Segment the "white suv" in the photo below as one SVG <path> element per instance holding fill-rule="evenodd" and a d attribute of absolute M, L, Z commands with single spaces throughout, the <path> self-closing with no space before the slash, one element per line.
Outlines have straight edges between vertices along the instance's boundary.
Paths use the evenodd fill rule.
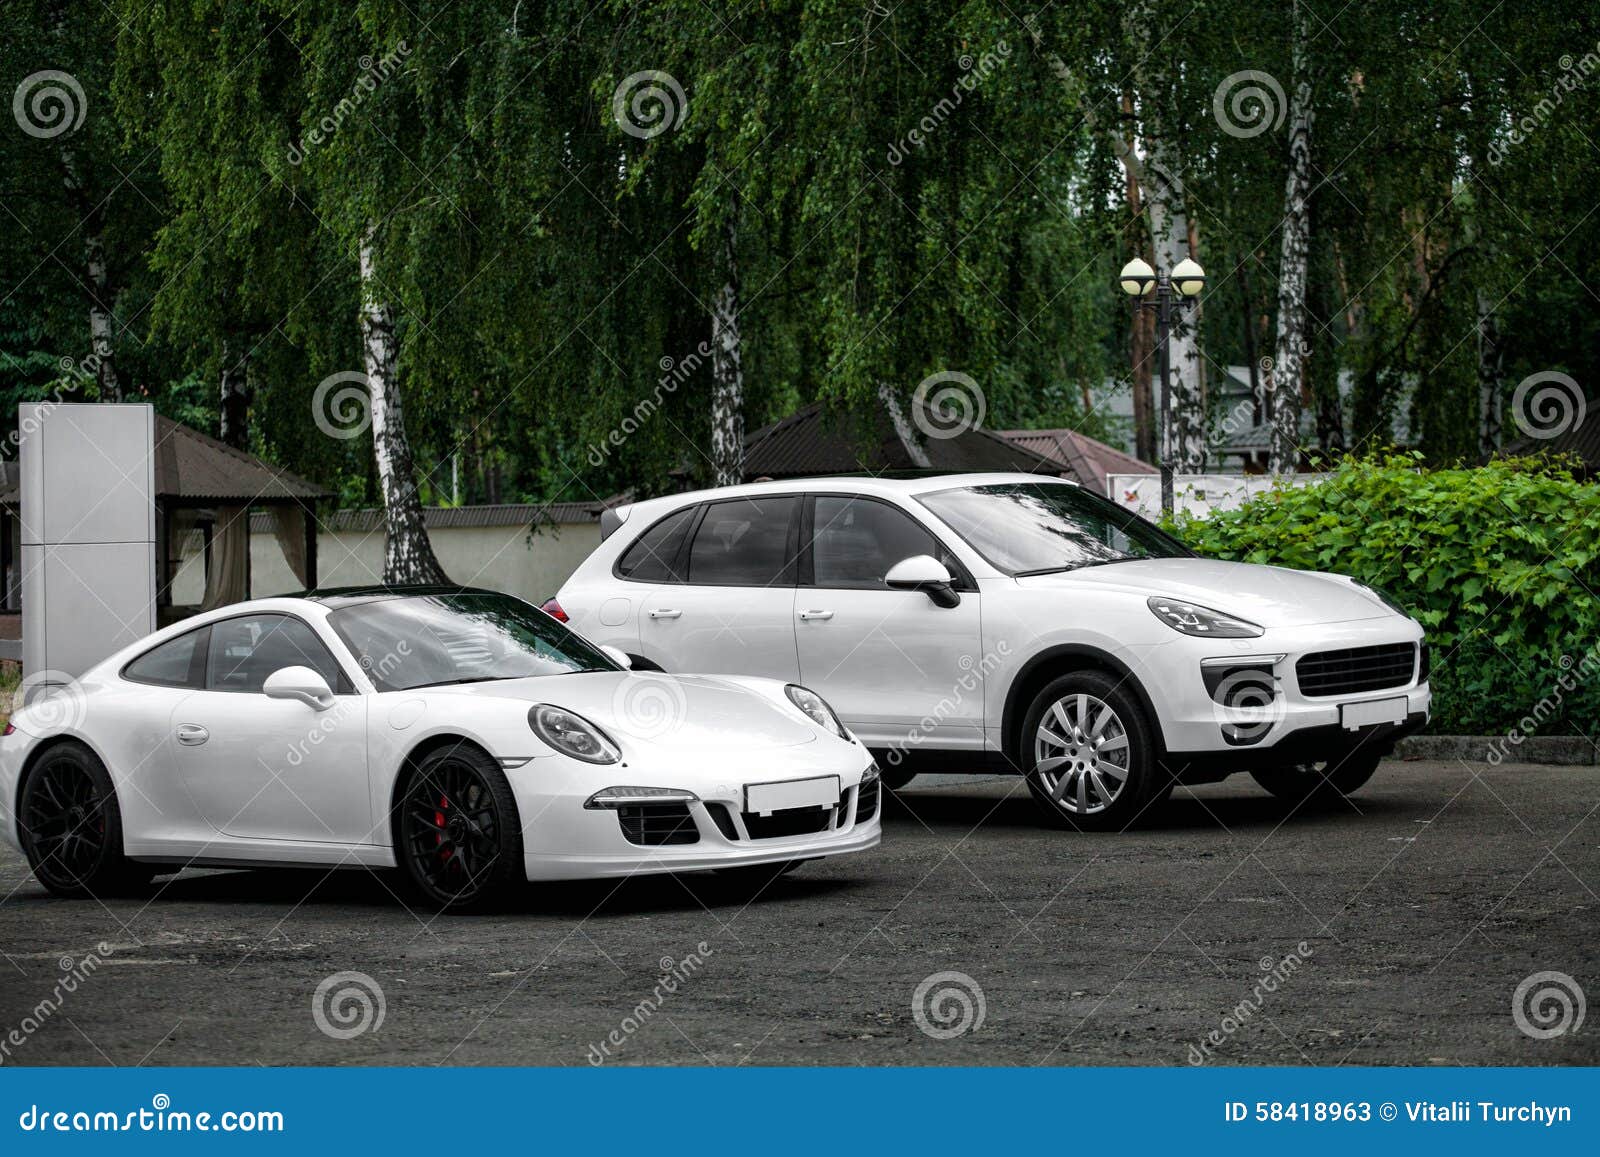
<path fill-rule="evenodd" d="M 768 676 L 819 692 L 879 759 L 891 787 L 922 771 L 1010 770 L 1026 775 L 1033 794 L 1063 821 L 1082 828 L 1124 828 L 1179 784 L 1212 782 L 1244 770 L 1273 793 L 1294 799 L 1346 795 L 1365 783 L 1395 740 L 1425 724 L 1431 699 L 1423 628 L 1382 592 L 1342 576 L 1205 559 L 1147 522 L 1073 483 L 1019 473 L 902 478 L 839 477 L 763 483 L 657 498 L 606 512 L 600 545 L 545 607 L 596 642 L 623 649 L 640 668 Z"/>

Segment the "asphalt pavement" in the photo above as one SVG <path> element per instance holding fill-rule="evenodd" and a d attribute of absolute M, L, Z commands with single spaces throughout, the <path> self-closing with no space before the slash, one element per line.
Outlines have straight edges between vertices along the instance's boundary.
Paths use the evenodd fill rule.
<path fill-rule="evenodd" d="M 880 850 L 810 865 L 761 889 L 709 876 L 537 886 L 512 910 L 482 917 L 438 916 L 406 906 L 385 878 L 361 872 L 193 871 L 159 881 L 153 895 L 105 902 L 51 899 L 13 852 L 0 853 L 0 1064 L 846 1064 L 1600 1064 L 1600 1012 L 1578 1025 L 1581 990 L 1600 997 L 1600 768 L 1390 761 L 1350 805 L 1295 811 L 1243 779 L 1178 793 L 1147 828 L 1116 835 L 1075 834 L 1050 827 L 1018 779 L 918 779 L 889 808 Z"/>

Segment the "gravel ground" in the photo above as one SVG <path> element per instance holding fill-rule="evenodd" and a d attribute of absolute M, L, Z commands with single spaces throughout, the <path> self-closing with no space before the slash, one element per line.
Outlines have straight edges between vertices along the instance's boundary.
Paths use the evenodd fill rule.
<path fill-rule="evenodd" d="M 1079 835 L 1050 829 L 1018 780 L 918 779 L 887 812 L 884 847 L 867 855 L 810 864 L 757 894 L 709 876 L 531 888 L 517 911 L 482 918 L 411 913 L 380 878 L 357 872 L 185 872 L 147 900 L 64 902 L 46 896 L 13 853 L 0 853 L 0 1062 L 23 1064 L 580 1064 L 950 1064 L 1185 1064 L 1213 1030 L 1212 1064 L 1600 1064 L 1600 1019 L 1550 1040 L 1531 1039 L 1513 1023 L 1512 993 L 1531 973 L 1561 971 L 1600 996 L 1600 790 L 1596 768 L 1391 761 L 1350 807 L 1294 814 L 1243 779 L 1177 794 L 1150 828 L 1121 835 Z M 367 974 L 383 991 L 383 1020 L 348 1040 L 319 1031 L 312 1009 L 319 982 L 344 970 Z M 52 998 L 63 956 L 78 958 L 105 943 L 103 963 L 36 1024 L 38 1002 Z M 944 971 L 966 976 L 933 982 L 922 1021 L 945 1037 L 922 1031 L 912 1006 L 919 984 Z M 686 977 L 660 990 L 664 963 Z M 1264 984 L 1263 961 L 1284 978 Z"/>

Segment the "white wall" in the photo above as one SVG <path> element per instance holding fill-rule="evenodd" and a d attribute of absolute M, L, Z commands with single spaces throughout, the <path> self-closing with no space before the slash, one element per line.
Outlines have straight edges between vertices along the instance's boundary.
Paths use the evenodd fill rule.
<path fill-rule="evenodd" d="M 1215 511 L 1235 509 L 1248 499 L 1272 489 L 1274 485 L 1301 486 L 1319 483 L 1326 478 L 1325 474 L 1301 473 L 1293 475 L 1174 474 L 1174 509 L 1193 516 L 1204 517 Z M 1147 519 L 1155 520 L 1161 517 L 1161 495 L 1160 474 L 1111 474 L 1107 476 L 1108 498 Z"/>
<path fill-rule="evenodd" d="M 529 541 L 526 525 L 482 527 L 436 527 L 428 531 L 436 554 L 452 582 L 510 592 L 537 604 L 550 597 L 600 542 L 598 523 L 566 523 L 548 527 Z M 381 527 L 369 532 L 319 532 L 319 586 L 324 588 L 380 583 L 386 537 Z M 301 587 L 289 570 L 273 533 L 254 533 L 251 538 L 251 594 L 257 597 L 296 591 Z M 204 575 L 199 535 L 194 535 L 173 585 L 173 602 L 179 605 L 198 605 L 203 595 Z"/>

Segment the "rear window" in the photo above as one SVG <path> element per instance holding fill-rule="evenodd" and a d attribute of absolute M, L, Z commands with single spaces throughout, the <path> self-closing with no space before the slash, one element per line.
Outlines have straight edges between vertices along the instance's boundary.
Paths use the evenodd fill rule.
<path fill-rule="evenodd" d="M 175 687 L 195 687 L 199 685 L 202 669 L 197 661 L 197 649 L 207 628 L 200 628 L 155 647 L 127 664 L 122 671 L 123 678 L 142 683 Z"/>
<path fill-rule="evenodd" d="M 688 581 L 697 585 L 762 586 L 787 582 L 791 561 L 789 545 L 791 524 L 799 502 L 795 496 L 765 496 L 758 498 L 730 500 L 709 505 L 690 546 Z"/>
<path fill-rule="evenodd" d="M 616 574 L 622 578 L 640 582 L 671 583 L 682 582 L 683 578 L 676 565 L 684 539 L 696 508 L 691 507 L 666 517 L 653 525 L 625 552 L 616 567 Z"/>

